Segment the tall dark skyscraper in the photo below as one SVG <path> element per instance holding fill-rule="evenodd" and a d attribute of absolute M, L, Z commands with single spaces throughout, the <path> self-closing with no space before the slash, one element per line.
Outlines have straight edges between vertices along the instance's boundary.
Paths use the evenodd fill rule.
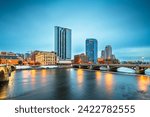
<path fill-rule="evenodd" d="M 71 29 L 61 27 L 57 26 L 55 26 L 55 52 L 56 52 L 58 57 L 59 57 L 60 60 L 70 60 L 71 58 Z"/>
<path fill-rule="evenodd" d="M 89 62 L 97 63 L 97 40 L 96 39 L 88 38 L 90 39 L 86 39 L 86 54 L 88 57 Z"/>

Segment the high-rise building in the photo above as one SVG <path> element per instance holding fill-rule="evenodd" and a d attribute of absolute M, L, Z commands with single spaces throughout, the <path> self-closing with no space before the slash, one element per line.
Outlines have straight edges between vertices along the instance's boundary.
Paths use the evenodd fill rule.
<path fill-rule="evenodd" d="M 115 55 L 112 54 L 111 59 L 114 60 L 116 59 Z"/>
<path fill-rule="evenodd" d="M 86 39 L 86 54 L 88 58 L 88 61 L 93 63 L 97 63 L 97 40 L 96 39 L 88 38 L 90 39 Z"/>
<path fill-rule="evenodd" d="M 105 48 L 105 49 L 106 58 L 104 59 L 111 59 L 112 55 L 112 47 L 109 45 L 108 44 Z"/>
<path fill-rule="evenodd" d="M 101 58 L 106 59 L 106 57 L 105 50 L 102 50 L 101 53 Z"/>
<path fill-rule="evenodd" d="M 71 58 L 71 29 L 61 27 L 57 26 L 55 26 L 55 51 L 56 53 L 59 58 L 59 60 L 70 60 Z"/>

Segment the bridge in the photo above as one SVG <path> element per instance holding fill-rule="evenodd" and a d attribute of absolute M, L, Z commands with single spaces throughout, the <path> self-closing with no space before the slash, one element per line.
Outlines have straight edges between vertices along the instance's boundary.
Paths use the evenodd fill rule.
<path fill-rule="evenodd" d="M 117 69 L 121 67 L 131 68 L 131 69 L 135 70 L 135 73 L 140 74 L 144 74 L 146 69 L 150 68 L 150 64 L 73 64 L 72 67 L 75 68 L 80 68 L 89 69 L 93 70 L 91 69 L 96 70 L 100 70 L 100 66 L 101 67 L 107 68 L 105 69 L 109 71 L 117 72 Z"/>
<path fill-rule="evenodd" d="M 9 76 L 11 76 L 11 72 L 15 70 L 15 66 L 12 65 L 0 64 L 0 82 L 4 82 L 9 81 Z"/>

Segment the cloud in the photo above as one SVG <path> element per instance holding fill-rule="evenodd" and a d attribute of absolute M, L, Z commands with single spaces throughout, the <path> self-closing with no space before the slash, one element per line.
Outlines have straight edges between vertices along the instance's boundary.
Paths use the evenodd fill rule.
<path fill-rule="evenodd" d="M 122 59 L 127 59 L 127 58 L 131 60 L 131 59 L 134 60 L 138 60 L 142 58 L 140 57 L 144 57 L 145 59 L 150 61 L 150 57 L 149 50 L 150 52 L 150 47 L 131 47 L 129 48 L 123 48 L 114 50 L 115 55 L 119 58 Z"/>

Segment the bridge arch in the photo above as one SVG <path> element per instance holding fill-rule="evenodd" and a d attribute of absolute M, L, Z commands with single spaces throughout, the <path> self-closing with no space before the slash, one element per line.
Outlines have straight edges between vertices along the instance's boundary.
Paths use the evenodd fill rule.
<path fill-rule="evenodd" d="M 135 73 L 136 71 L 136 69 L 135 68 L 127 67 L 118 67 L 117 70 L 119 72 L 124 72 L 131 73 Z"/>

